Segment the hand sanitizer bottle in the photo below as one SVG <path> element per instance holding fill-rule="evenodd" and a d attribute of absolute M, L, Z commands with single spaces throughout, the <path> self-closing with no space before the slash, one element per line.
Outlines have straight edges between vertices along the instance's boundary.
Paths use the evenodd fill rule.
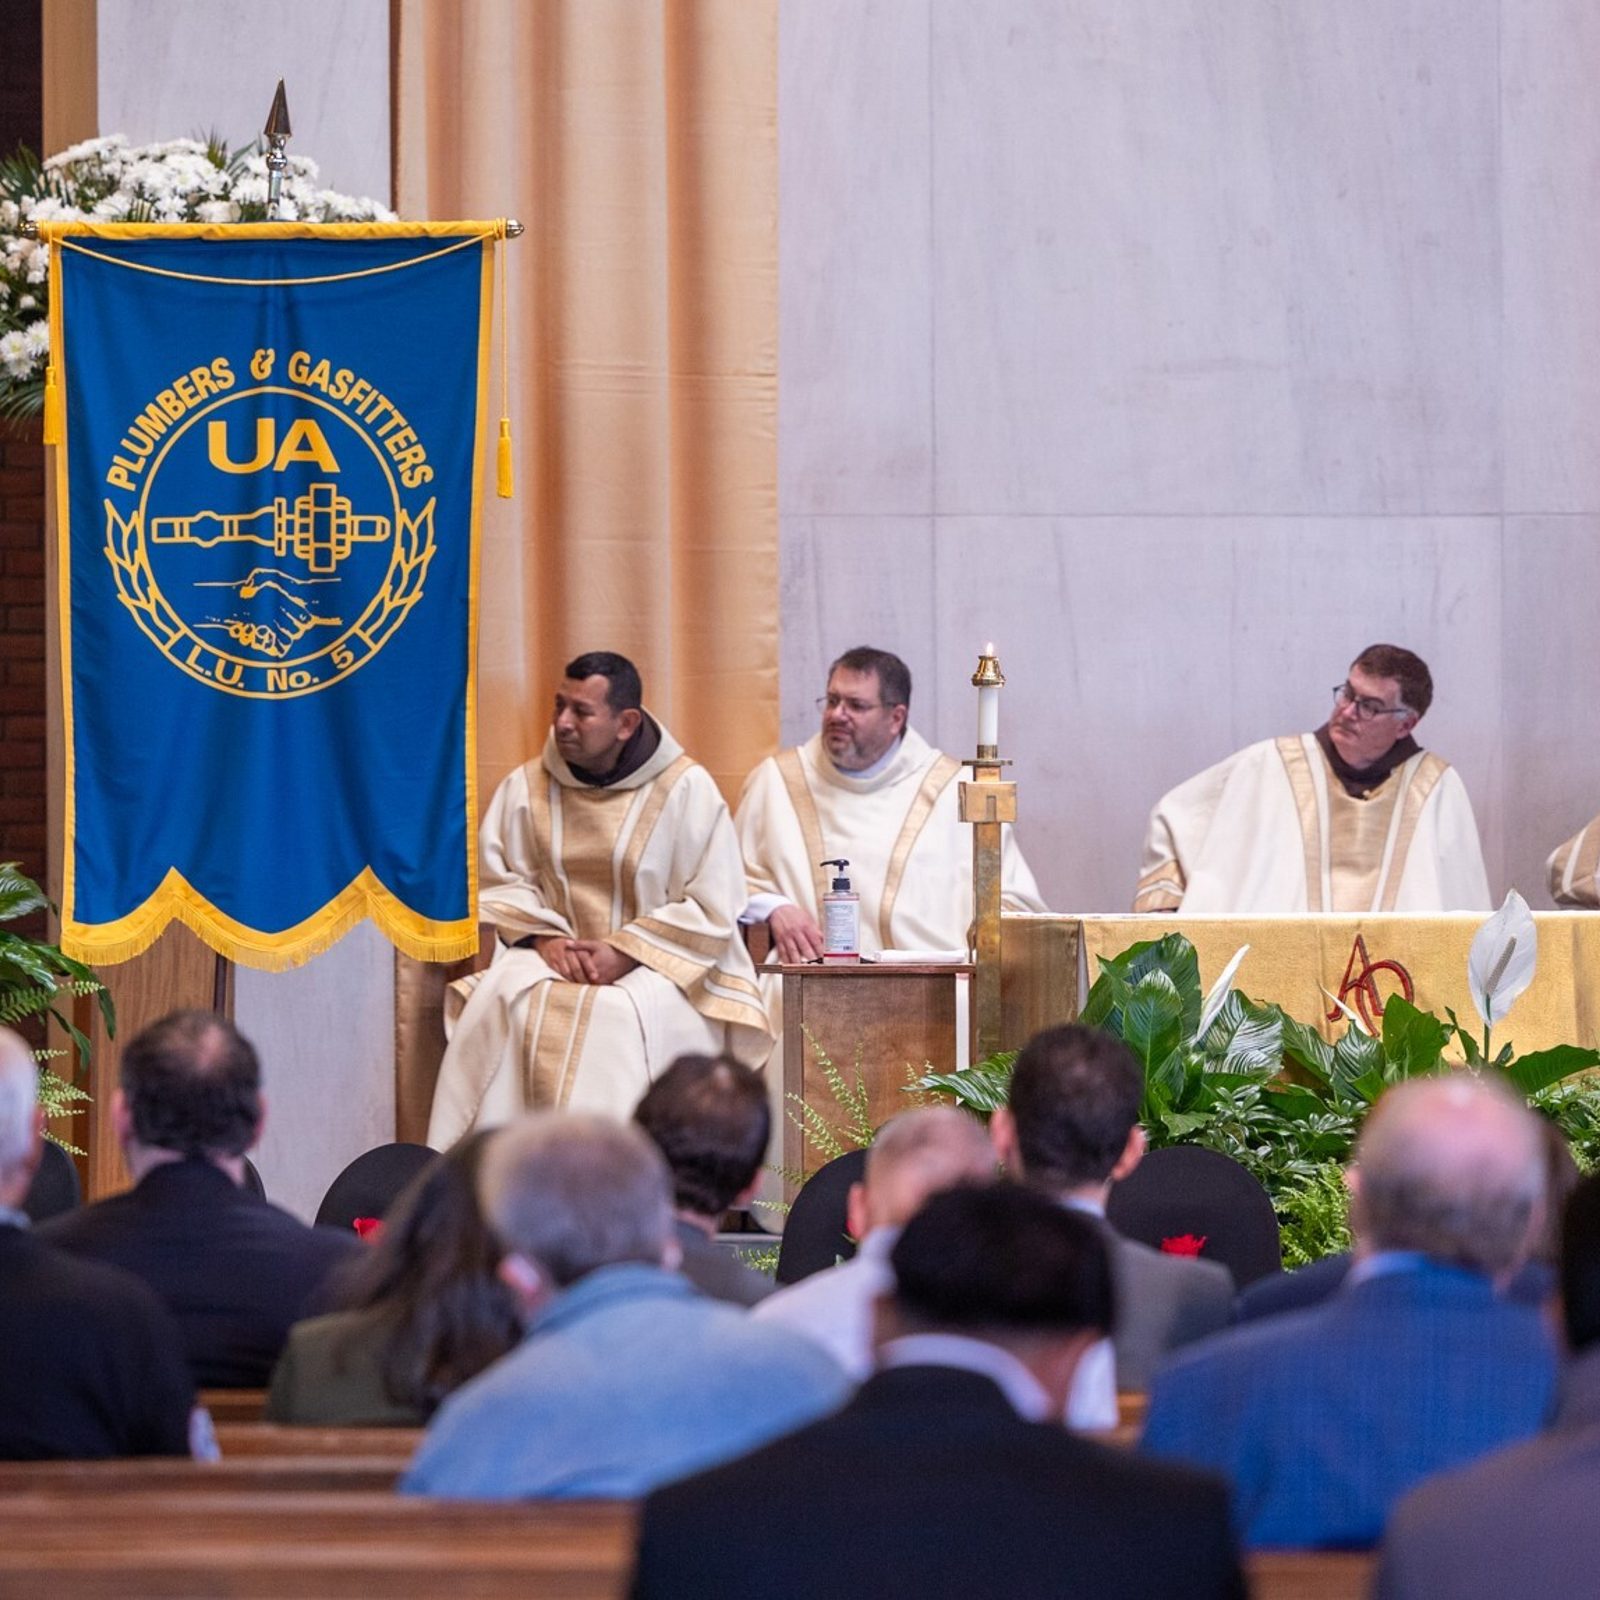
<path fill-rule="evenodd" d="M 849 864 L 847 859 L 827 859 L 820 864 L 837 868 L 838 872 L 832 879 L 831 891 L 823 896 L 823 961 L 859 961 L 860 909 L 859 895 L 853 892 L 845 870 Z"/>

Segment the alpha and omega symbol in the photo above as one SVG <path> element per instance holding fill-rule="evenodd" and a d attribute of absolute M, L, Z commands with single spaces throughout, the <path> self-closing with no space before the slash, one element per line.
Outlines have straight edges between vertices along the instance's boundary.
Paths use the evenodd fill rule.
<path fill-rule="evenodd" d="M 1363 936 L 1357 934 L 1337 996 L 1340 1002 L 1352 1005 L 1370 1032 L 1376 1033 L 1381 1023 L 1386 1000 L 1378 984 L 1378 973 L 1388 973 L 1395 981 L 1390 993 L 1398 992 L 1406 1002 L 1414 1002 L 1414 985 L 1405 967 L 1392 959 L 1371 960 Z M 1342 1014 L 1336 1005 L 1327 1012 L 1326 1021 L 1336 1022 Z"/>
<path fill-rule="evenodd" d="M 295 351 L 280 370 L 291 381 L 242 387 L 225 357 L 193 370 L 133 419 L 105 474 L 105 550 L 120 599 L 144 635 L 179 669 L 216 690 L 254 698 L 290 698 L 324 689 L 362 667 L 385 647 L 421 596 L 434 549 L 435 498 L 424 491 L 433 474 L 421 441 L 389 399 L 350 371 Z M 273 372 L 275 352 L 258 350 L 249 360 L 250 371 L 263 380 Z"/>

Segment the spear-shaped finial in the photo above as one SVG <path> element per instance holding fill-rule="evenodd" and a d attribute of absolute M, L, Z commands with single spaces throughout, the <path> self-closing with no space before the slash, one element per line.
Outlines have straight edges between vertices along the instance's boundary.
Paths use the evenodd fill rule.
<path fill-rule="evenodd" d="M 266 162 L 268 177 L 267 217 L 269 221 L 277 220 L 280 206 L 283 179 L 288 167 L 286 144 L 292 132 L 287 104 L 284 80 L 280 78 L 263 132 L 267 145 Z"/>

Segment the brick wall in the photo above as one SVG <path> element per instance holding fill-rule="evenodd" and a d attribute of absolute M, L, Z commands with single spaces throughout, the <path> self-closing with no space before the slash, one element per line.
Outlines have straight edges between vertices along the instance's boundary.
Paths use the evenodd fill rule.
<path fill-rule="evenodd" d="M 44 451 L 36 425 L 0 425 L 0 860 L 18 860 L 30 875 L 43 882 L 46 866 L 46 829 L 44 567 Z"/>

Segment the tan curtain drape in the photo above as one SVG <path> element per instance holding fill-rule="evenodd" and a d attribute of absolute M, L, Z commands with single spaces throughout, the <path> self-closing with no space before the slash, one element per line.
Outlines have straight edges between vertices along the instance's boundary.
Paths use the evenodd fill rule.
<path fill-rule="evenodd" d="M 511 768 L 539 749 L 561 663 L 584 649 L 619 649 L 639 664 L 649 705 L 733 798 L 745 772 L 778 742 L 776 438 L 777 261 L 776 0 L 403 0 L 394 8 L 396 207 L 408 219 L 514 215 L 528 231 L 502 248 L 510 299 L 510 396 L 517 483 L 515 500 L 484 502 L 478 700 L 480 803 Z M 397 983 L 397 1060 L 400 1137 L 418 1136 L 440 1051 L 439 974 L 402 960 Z M 499 413 L 498 353 L 489 409 Z"/>

